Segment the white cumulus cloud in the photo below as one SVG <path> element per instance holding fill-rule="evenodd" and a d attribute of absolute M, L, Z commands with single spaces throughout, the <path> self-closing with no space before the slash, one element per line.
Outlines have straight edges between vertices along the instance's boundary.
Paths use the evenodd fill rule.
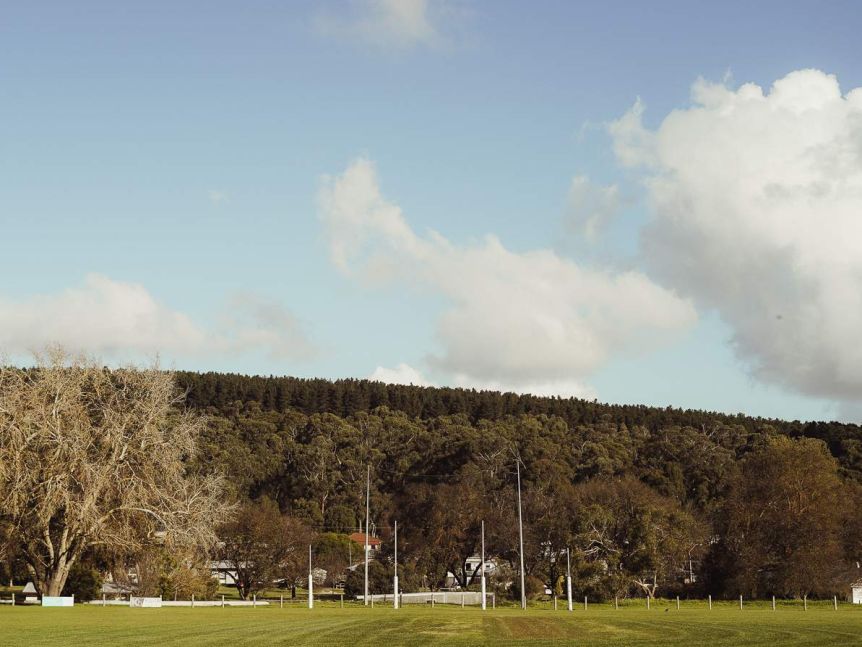
<path fill-rule="evenodd" d="M 405 363 L 401 363 L 393 368 L 378 366 L 368 378 L 369 380 L 383 382 L 389 384 L 396 384 L 420 386 L 435 386 L 419 370 Z"/>
<path fill-rule="evenodd" d="M 862 120 L 862 88 L 843 93 L 836 78 L 815 69 L 790 73 L 766 90 L 752 83 L 733 88 L 701 80 L 693 86 L 691 107 L 670 112 L 654 131 L 643 127 L 641 102 L 610 128 L 618 157 L 622 164 L 642 170 L 654 218 L 642 234 L 643 252 L 653 273 L 664 284 L 694 298 L 699 305 L 716 309 L 734 331 L 733 347 L 761 379 L 806 393 L 845 401 L 862 398 Z"/>
<path fill-rule="evenodd" d="M 493 235 L 479 244 L 459 247 L 434 231 L 420 237 L 409 225 L 398 206 L 381 195 L 372 162 L 358 159 L 340 176 L 324 178 L 319 197 L 320 216 L 327 230 L 333 262 L 346 273 L 366 279 L 405 281 L 444 296 L 449 304 L 437 322 L 437 341 L 442 351 L 428 353 L 427 362 L 433 371 L 465 386 L 497 387 L 525 392 L 536 386 L 546 393 L 555 392 L 568 395 L 593 395 L 585 380 L 615 355 L 637 353 L 651 348 L 691 325 L 696 317 L 691 305 L 636 271 L 614 273 L 583 267 L 544 248 L 522 253 L 511 252 Z"/>
<path fill-rule="evenodd" d="M 142 285 L 114 280 L 99 274 L 91 274 L 79 285 L 56 293 L 37 295 L 15 300 L 0 297 L 0 353 L 20 354 L 58 343 L 72 350 L 125 359 L 135 355 L 162 355 L 172 358 L 262 351 L 274 358 L 303 359 L 314 350 L 291 315 L 284 309 L 252 295 L 238 295 L 228 304 L 221 325 L 211 328 L 200 326 L 184 313 L 176 311 L 161 303 Z"/>

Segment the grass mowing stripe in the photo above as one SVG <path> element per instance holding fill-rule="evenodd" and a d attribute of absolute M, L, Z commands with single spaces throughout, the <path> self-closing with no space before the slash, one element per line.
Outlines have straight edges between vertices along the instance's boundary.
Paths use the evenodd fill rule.
<path fill-rule="evenodd" d="M 742 612 L 731 604 L 719 605 L 712 611 L 692 605 L 681 609 L 645 608 L 630 604 L 616 611 L 612 605 L 597 605 L 570 613 L 565 610 L 500 608 L 483 613 L 479 609 L 407 607 L 397 611 L 389 607 L 371 609 L 352 605 L 344 608 L 322 605 L 311 611 L 297 606 L 281 609 L 276 605 L 256 608 L 192 608 L 134 609 L 123 607 L 78 606 L 73 609 L 44 609 L 36 607 L 0 607 L 0 644 L 12 647 L 53 647 L 69 645 L 157 645 L 161 647 L 210 646 L 316 645 L 360 647 L 448 645 L 565 645 L 574 643 L 598 647 L 628 645 L 643 647 L 670 645 L 725 647 L 741 645 L 783 646 L 862 645 L 862 607 L 843 606 L 837 613 L 828 606 L 810 607 L 807 612 L 789 606 L 773 612 L 766 606 L 753 604 Z"/>

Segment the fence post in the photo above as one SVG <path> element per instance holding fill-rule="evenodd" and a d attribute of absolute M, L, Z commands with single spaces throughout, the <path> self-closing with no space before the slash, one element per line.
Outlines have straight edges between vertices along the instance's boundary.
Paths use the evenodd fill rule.
<path fill-rule="evenodd" d="M 256 607 L 256 594 L 253 594 L 253 608 Z"/>
<path fill-rule="evenodd" d="M 434 608 L 435 604 L 435 599 L 434 594 L 432 591 L 431 604 L 432 609 Z"/>
<path fill-rule="evenodd" d="M 584 598 L 584 611 L 587 611 L 588 605 L 588 599 L 586 595 Z"/>
<path fill-rule="evenodd" d="M 193 593 L 191 596 L 191 607 L 194 608 L 195 596 Z"/>
<path fill-rule="evenodd" d="M 221 595 L 221 607 L 224 608 L 225 606 L 225 596 L 223 595 Z"/>
<path fill-rule="evenodd" d="M 708 597 L 708 600 L 709 610 L 712 610 L 712 598 L 711 593 Z"/>
<path fill-rule="evenodd" d="M 374 608 L 374 594 L 371 594 L 371 601 L 370 599 L 371 605 L 370 603 L 371 608 Z"/>
<path fill-rule="evenodd" d="M 807 611 L 807 595 L 805 595 L 803 600 L 804 604 L 804 611 Z"/>
<path fill-rule="evenodd" d="M 774 595 L 772 597 L 772 610 L 775 611 L 776 609 L 776 599 Z"/>
<path fill-rule="evenodd" d="M 492 596 L 492 609 L 495 609 L 496 607 L 496 593 L 493 593 Z"/>
<path fill-rule="evenodd" d="M 342 592 L 340 595 L 340 608 L 343 608 L 344 602 L 344 595 Z"/>
<path fill-rule="evenodd" d="M 615 596 L 614 605 L 615 603 L 615 610 L 618 610 L 618 596 Z"/>
<path fill-rule="evenodd" d="M 678 612 L 680 609 L 680 599 L 678 595 L 676 597 L 676 605 Z"/>
<path fill-rule="evenodd" d="M 833 600 L 834 610 L 838 610 L 837 594 L 833 598 Z"/>
<path fill-rule="evenodd" d="M 646 600 L 646 602 L 647 610 L 651 609 L 650 608 L 650 597 L 648 593 Z"/>
<path fill-rule="evenodd" d="M 553 601 L 554 611 L 557 611 L 558 607 L 557 606 L 557 598 L 555 594 L 553 597 Z"/>
<path fill-rule="evenodd" d="M 12 594 L 12 605 L 14 608 L 15 604 L 15 596 L 16 598 L 14 591 Z"/>
<path fill-rule="evenodd" d="M 741 611 L 743 608 L 743 598 L 742 594 L 740 594 L 739 599 L 739 607 Z"/>
<path fill-rule="evenodd" d="M 104 592 L 102 595 L 102 606 L 105 607 L 106 605 L 106 595 Z"/>
<path fill-rule="evenodd" d="M 283 594 L 281 594 L 280 597 L 280 608 L 283 608 Z"/>

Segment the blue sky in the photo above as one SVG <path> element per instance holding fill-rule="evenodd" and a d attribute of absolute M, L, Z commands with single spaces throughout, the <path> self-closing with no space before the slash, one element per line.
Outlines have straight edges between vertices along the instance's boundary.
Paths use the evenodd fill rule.
<path fill-rule="evenodd" d="M 454 2 L 376 0 L 349 2 L 29 2 L 6 4 L 0 20 L 0 213 L 4 254 L 0 255 L 0 346 L 14 358 L 53 340 L 117 361 L 154 355 L 179 368 L 333 377 L 367 377 L 584 395 L 606 401 L 704 408 L 788 418 L 859 420 L 862 367 L 856 366 L 862 288 L 859 235 L 861 161 L 853 158 L 830 175 L 836 186 L 783 203 L 792 187 L 825 186 L 805 162 L 815 150 L 834 161 L 860 143 L 859 106 L 849 93 L 860 85 L 857 2 Z M 766 99 L 750 106 L 743 101 L 747 83 L 760 85 Z M 726 172 L 757 159 L 744 178 Z M 690 142 L 709 142 L 725 129 L 706 154 Z M 340 265 L 334 251 L 340 243 L 351 249 Z M 835 312 L 842 325 L 823 323 Z"/>

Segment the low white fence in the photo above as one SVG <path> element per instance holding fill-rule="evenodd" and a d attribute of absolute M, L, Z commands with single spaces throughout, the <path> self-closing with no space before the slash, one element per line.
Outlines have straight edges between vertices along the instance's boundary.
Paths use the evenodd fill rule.
<path fill-rule="evenodd" d="M 463 592 L 439 591 L 437 592 L 426 592 L 404 593 L 400 594 L 399 599 L 400 604 L 447 604 L 469 606 L 482 605 L 482 592 Z M 368 595 L 369 600 L 374 602 L 391 603 L 393 599 L 393 593 Z M 493 593 L 488 593 L 487 598 L 488 605 L 492 605 Z M 361 601 L 365 598 L 361 595 L 355 598 Z"/>
<path fill-rule="evenodd" d="M 138 608 L 181 607 L 245 607 L 268 606 L 271 602 L 264 600 L 238 600 L 234 599 L 216 600 L 161 600 L 158 604 L 137 602 L 140 600 L 158 600 L 158 598 L 137 598 L 133 596 L 130 600 L 100 599 L 91 600 L 85 604 L 97 606 L 120 606 Z"/>

